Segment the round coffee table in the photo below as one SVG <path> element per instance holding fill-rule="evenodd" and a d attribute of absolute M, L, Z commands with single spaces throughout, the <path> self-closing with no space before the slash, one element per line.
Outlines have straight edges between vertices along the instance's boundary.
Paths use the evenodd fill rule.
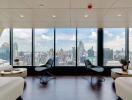
<path fill-rule="evenodd" d="M 118 77 L 132 77 L 132 70 L 128 70 L 127 72 L 121 70 L 123 69 L 120 68 L 115 68 L 111 69 L 111 77 L 115 79 Z"/>
<path fill-rule="evenodd" d="M 5 77 L 21 77 L 25 78 L 27 75 L 27 69 L 25 68 L 12 68 L 14 69 L 0 71 L 0 76 Z"/>

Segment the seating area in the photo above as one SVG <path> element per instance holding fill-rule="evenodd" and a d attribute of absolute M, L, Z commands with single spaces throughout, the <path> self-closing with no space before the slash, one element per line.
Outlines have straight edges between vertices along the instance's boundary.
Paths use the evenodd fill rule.
<path fill-rule="evenodd" d="M 0 0 L 0 100 L 132 100 L 132 29 L 132 0 Z"/>

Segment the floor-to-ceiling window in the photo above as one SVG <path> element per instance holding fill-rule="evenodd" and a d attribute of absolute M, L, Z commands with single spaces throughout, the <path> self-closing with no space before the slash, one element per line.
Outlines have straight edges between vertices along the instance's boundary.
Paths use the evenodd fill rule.
<path fill-rule="evenodd" d="M 125 57 L 125 28 L 104 28 L 104 66 L 119 66 L 121 65 L 119 61 L 121 61 L 119 60 Z"/>
<path fill-rule="evenodd" d="M 34 49 L 35 47 L 35 51 L 34 55 L 35 53 L 34 57 L 35 55 L 34 65 L 37 66 L 42 65 L 46 63 L 48 59 L 53 59 L 54 61 L 54 29 L 52 28 L 46 28 L 48 29 L 44 28 L 37 28 L 36 27 L 34 36 L 35 40 L 35 45 Z"/>
<path fill-rule="evenodd" d="M 55 40 L 56 44 L 56 48 L 55 59 L 55 65 L 58 66 L 76 66 L 76 29 L 74 28 L 56 28 L 56 42 Z"/>
<path fill-rule="evenodd" d="M 32 53 L 31 55 L 32 49 L 32 29 L 30 28 L 14 28 L 13 31 L 13 65 L 16 66 L 14 65 L 21 66 L 31 66 L 32 64 Z M 19 59 L 19 63 L 16 63 L 16 59 Z"/>
<path fill-rule="evenodd" d="M 10 62 L 10 39 L 9 41 L 10 34 L 10 30 L 7 28 L 3 29 L 0 29 L 0 64 L 4 64 L 2 63 L 6 64 L 4 63 L 9 64 Z"/>
<path fill-rule="evenodd" d="M 93 28 L 78 28 L 77 39 L 77 57 L 78 55 L 77 59 L 78 63 L 77 62 L 78 66 L 84 66 L 84 61 L 85 59 L 89 59 L 94 65 L 97 65 L 97 29 Z"/>
<path fill-rule="evenodd" d="M 32 29 L 30 28 L 14 28 L 13 31 L 13 46 L 12 44 L 13 52 L 13 65 L 16 66 L 17 64 L 14 59 L 19 59 L 19 65 L 22 66 L 32 66 L 32 51 L 34 51 L 34 66 L 38 66 L 42 64 L 45 64 L 46 62 L 49 58 L 54 59 L 54 56 L 55 55 L 55 65 L 58 66 L 76 66 L 76 60 L 77 62 L 77 66 L 84 66 L 84 59 L 89 59 L 95 66 L 97 63 L 97 29 L 95 28 L 77 28 L 77 37 L 76 34 L 76 28 L 55 28 L 55 32 L 53 28 L 34 28 L 34 50 L 32 50 Z M 104 66 L 120 66 L 120 59 L 125 57 L 125 28 L 104 28 L 104 60 Z M 9 64 L 10 60 L 10 29 L 5 29 L 1 30 L 0 39 L 1 40 L 0 45 L 0 63 L 4 62 Z M 130 27 L 129 30 L 129 58 L 132 63 L 132 57 L 131 40 L 132 30 Z M 57 48 L 54 48 L 54 44 L 55 46 Z M 77 49 L 77 54 L 76 51 L 76 47 Z M 55 54 L 54 53 L 54 49 L 55 50 Z M 130 65 L 132 65 L 131 62 Z M 77 46 L 76 44 L 77 41 Z"/>
<path fill-rule="evenodd" d="M 131 65 L 132 67 L 132 28 L 129 28 L 129 57 L 130 63 L 129 65 L 132 69 Z"/>

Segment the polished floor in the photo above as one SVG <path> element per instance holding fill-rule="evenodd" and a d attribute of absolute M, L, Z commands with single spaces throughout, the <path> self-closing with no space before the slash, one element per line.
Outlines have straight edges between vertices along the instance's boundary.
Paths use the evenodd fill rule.
<path fill-rule="evenodd" d="M 24 91 L 23 100 L 117 100 L 117 95 L 116 97 L 114 89 L 112 85 L 113 81 L 113 79 L 109 77 L 105 77 L 105 82 L 100 83 L 102 84 L 97 83 L 96 78 L 94 78 L 92 85 L 90 81 L 90 76 L 64 76 L 60 77 L 58 76 L 57 78 L 50 81 L 49 82 L 47 85 L 48 86 L 44 86 L 39 83 L 39 81 L 38 77 L 27 77 L 26 80 L 26 87 Z"/>

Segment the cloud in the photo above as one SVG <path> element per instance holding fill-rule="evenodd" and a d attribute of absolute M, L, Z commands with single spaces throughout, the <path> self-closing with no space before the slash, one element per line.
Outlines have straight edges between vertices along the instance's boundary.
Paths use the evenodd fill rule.
<path fill-rule="evenodd" d="M 49 29 L 48 28 L 42 29 L 43 28 L 39 28 L 35 29 L 35 34 L 36 32 L 38 36 L 39 35 L 44 34 L 49 32 Z"/>
<path fill-rule="evenodd" d="M 15 29 L 14 32 L 14 37 L 21 39 L 26 39 L 27 40 L 31 39 L 31 30 L 29 29 L 23 29 L 25 30 L 21 29 Z M 49 29 L 35 29 L 35 36 L 40 35 L 41 35 L 43 39 L 47 40 L 51 40 L 49 39 L 51 38 L 45 35 L 44 34 L 48 33 Z"/>
<path fill-rule="evenodd" d="M 18 39 L 28 40 L 32 38 L 31 37 L 32 31 L 29 29 L 14 29 L 13 34 L 14 37 Z"/>
<path fill-rule="evenodd" d="M 106 35 L 109 37 L 113 37 L 113 34 L 107 30 L 105 30 L 104 33 Z"/>
<path fill-rule="evenodd" d="M 113 40 L 105 42 L 104 45 L 105 48 L 110 48 L 114 50 L 122 50 L 120 49 L 125 48 L 125 37 L 115 36 L 117 37 Z"/>
<path fill-rule="evenodd" d="M 43 34 L 42 36 L 41 34 L 42 38 L 43 39 L 48 41 L 53 40 L 53 37 Z"/>
<path fill-rule="evenodd" d="M 91 35 L 88 37 L 92 39 L 97 39 L 97 32 L 93 32 L 95 31 L 91 32 Z"/>
<path fill-rule="evenodd" d="M 0 37 L 0 47 L 4 42 L 9 43 L 9 30 L 8 29 L 4 29 L 1 34 Z"/>
<path fill-rule="evenodd" d="M 76 40 L 76 36 L 71 34 L 72 35 L 68 35 L 63 33 L 58 33 L 61 34 L 56 36 L 56 40 L 60 40 L 71 41 L 75 41 Z"/>

